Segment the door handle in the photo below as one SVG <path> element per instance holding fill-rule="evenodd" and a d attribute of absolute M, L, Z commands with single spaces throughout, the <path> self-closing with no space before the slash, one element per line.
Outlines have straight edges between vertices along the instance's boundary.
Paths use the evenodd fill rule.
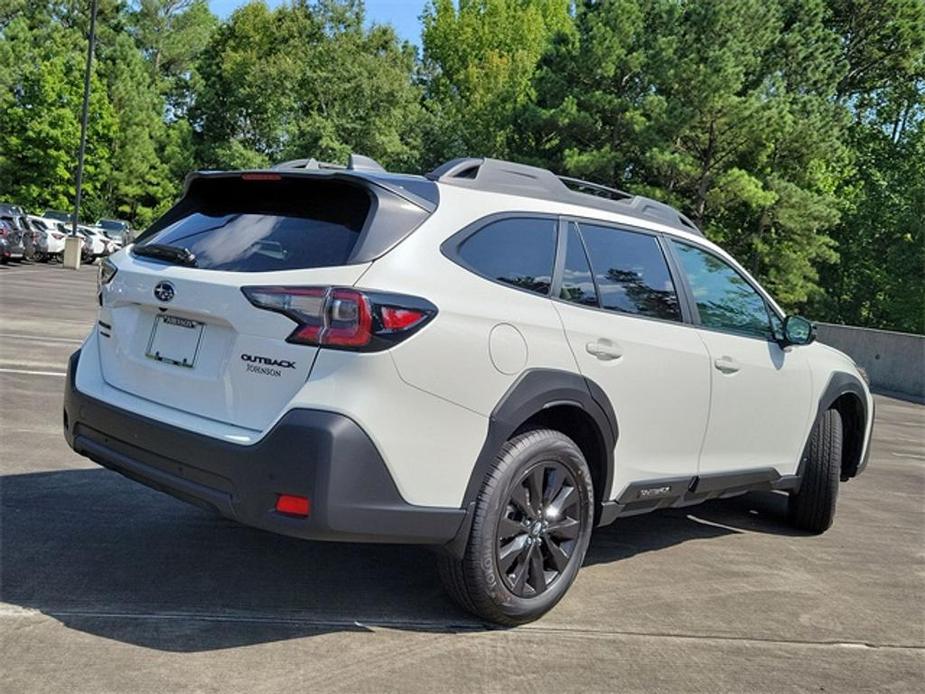
<path fill-rule="evenodd" d="M 623 356 L 623 349 L 618 345 L 613 343 L 601 341 L 589 342 L 586 345 L 586 351 L 597 358 L 604 361 L 618 359 Z"/>
<path fill-rule="evenodd" d="M 731 357 L 726 356 L 715 359 L 714 364 L 715 368 L 725 374 L 733 374 L 737 372 L 741 369 L 741 364 Z"/>

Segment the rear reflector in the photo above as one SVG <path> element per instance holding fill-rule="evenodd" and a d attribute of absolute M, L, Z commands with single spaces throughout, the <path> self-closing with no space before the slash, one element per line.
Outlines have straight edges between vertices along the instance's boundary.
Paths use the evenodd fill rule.
<path fill-rule="evenodd" d="M 291 343 L 315 345 L 349 350 L 374 351 L 386 349 L 404 340 L 428 322 L 437 312 L 436 307 L 426 300 L 411 296 L 362 291 L 350 288 L 320 287 L 258 286 L 242 288 L 242 292 L 255 307 L 284 314 L 298 325 L 286 340 Z"/>
<path fill-rule="evenodd" d="M 306 517 L 309 515 L 310 507 L 309 499 L 305 497 L 292 495 L 279 495 L 275 507 L 277 512 L 300 517 Z"/>

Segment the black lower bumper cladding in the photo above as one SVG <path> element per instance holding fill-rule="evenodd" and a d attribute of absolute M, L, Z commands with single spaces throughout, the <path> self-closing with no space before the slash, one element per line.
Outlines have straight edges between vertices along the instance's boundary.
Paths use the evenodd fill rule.
<path fill-rule="evenodd" d="M 64 404 L 65 439 L 76 452 L 127 477 L 188 502 L 214 510 L 224 516 L 252 526 L 287 535 L 309 539 L 369 542 L 444 544 L 455 537 L 466 513 L 461 509 L 414 506 L 403 500 L 376 447 L 357 423 L 344 415 L 318 410 L 298 409 L 288 412 L 261 441 L 244 447 L 158 422 L 79 393 L 74 382 L 80 351 L 70 358 Z M 308 518 L 293 517 L 274 511 L 279 493 L 309 497 L 311 508 Z"/>

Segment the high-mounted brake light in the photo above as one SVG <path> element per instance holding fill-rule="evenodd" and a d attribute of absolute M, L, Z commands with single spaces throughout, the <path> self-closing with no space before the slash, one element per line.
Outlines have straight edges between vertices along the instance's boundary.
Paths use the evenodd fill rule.
<path fill-rule="evenodd" d="M 281 174 L 269 173 L 246 173 L 241 175 L 241 179 L 245 181 L 278 181 L 282 179 Z"/>
<path fill-rule="evenodd" d="M 375 351 L 386 349 L 410 336 L 435 315 L 438 309 L 430 303 L 418 297 L 361 291 L 350 288 L 315 287 L 259 286 L 242 288 L 243 293 L 255 307 L 284 314 L 297 323 L 297 328 L 287 337 L 287 342 L 364 351 Z"/>

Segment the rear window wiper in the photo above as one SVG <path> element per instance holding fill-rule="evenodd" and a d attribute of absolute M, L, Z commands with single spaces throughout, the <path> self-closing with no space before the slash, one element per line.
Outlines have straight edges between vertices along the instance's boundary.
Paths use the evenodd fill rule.
<path fill-rule="evenodd" d="M 174 246 L 163 244 L 146 244 L 142 245 L 136 245 L 132 251 L 137 255 L 144 256 L 168 261 L 180 265 L 192 267 L 196 267 L 197 263 L 195 254 L 185 247 Z"/>

